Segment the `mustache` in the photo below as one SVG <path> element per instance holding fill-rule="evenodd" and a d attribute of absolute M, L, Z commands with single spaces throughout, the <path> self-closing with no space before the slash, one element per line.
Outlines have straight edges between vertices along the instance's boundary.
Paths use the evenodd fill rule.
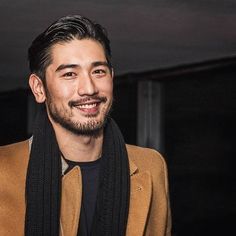
<path fill-rule="evenodd" d="M 82 98 L 77 100 L 73 100 L 68 102 L 69 107 L 71 107 L 71 108 L 75 106 L 77 106 L 86 102 L 92 101 L 96 100 L 94 101 L 104 103 L 108 100 L 107 99 L 106 97 L 98 96 L 92 96 L 90 97 Z"/>

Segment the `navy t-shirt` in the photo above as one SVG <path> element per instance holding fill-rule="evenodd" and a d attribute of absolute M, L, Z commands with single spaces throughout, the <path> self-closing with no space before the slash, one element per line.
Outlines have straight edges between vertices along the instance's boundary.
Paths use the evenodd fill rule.
<path fill-rule="evenodd" d="M 77 165 L 80 167 L 82 176 L 82 201 L 80 213 L 79 229 L 77 235 L 78 236 L 88 236 L 90 235 L 92 226 L 96 203 L 98 189 L 99 181 L 100 158 L 95 161 L 89 162 L 78 162 L 72 161 L 65 159 L 67 163 L 69 166 L 67 170 L 66 169 L 66 173 L 70 171 L 73 167 Z"/>

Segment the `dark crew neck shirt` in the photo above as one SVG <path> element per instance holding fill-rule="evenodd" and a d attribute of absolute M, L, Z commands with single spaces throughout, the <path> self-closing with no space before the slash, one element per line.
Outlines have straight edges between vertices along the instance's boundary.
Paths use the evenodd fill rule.
<path fill-rule="evenodd" d="M 96 203 L 98 189 L 99 181 L 100 159 L 102 158 L 100 158 L 95 161 L 89 162 L 78 162 L 72 161 L 65 159 L 65 160 L 69 166 L 67 170 L 66 169 L 66 173 L 70 171 L 75 166 L 79 166 L 81 170 L 82 178 L 82 202 L 80 212 L 79 230 L 78 231 L 77 236 L 89 236 L 91 232 Z"/>

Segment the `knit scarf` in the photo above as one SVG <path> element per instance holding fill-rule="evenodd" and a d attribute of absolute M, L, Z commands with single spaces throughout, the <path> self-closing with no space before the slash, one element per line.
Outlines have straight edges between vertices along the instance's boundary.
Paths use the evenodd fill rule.
<path fill-rule="evenodd" d="M 46 110 L 44 105 L 40 105 L 36 119 L 35 126 L 33 133 L 33 141 L 31 147 L 30 158 L 27 172 L 26 187 L 26 204 L 25 227 L 25 236 L 59 236 L 59 227 L 60 213 L 62 168 L 60 151 L 56 140 L 55 133 L 47 115 Z M 130 188 L 129 166 L 127 152 L 124 140 L 118 127 L 112 119 L 108 118 L 104 131 L 101 165 L 99 181 L 99 186 L 91 236 L 123 236 L 125 235 L 128 216 Z"/>

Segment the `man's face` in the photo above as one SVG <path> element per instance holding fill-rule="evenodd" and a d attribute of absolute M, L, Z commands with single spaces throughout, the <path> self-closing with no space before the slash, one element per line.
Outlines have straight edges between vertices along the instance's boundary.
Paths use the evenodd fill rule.
<path fill-rule="evenodd" d="M 62 127 L 76 134 L 83 135 L 95 135 L 102 129 L 112 104 L 113 92 L 113 76 L 108 66 L 103 47 L 99 42 L 89 39 L 83 39 L 81 40 L 75 39 L 69 42 L 55 44 L 51 49 L 52 63 L 46 68 L 46 105 L 51 122 L 58 124 Z"/>

